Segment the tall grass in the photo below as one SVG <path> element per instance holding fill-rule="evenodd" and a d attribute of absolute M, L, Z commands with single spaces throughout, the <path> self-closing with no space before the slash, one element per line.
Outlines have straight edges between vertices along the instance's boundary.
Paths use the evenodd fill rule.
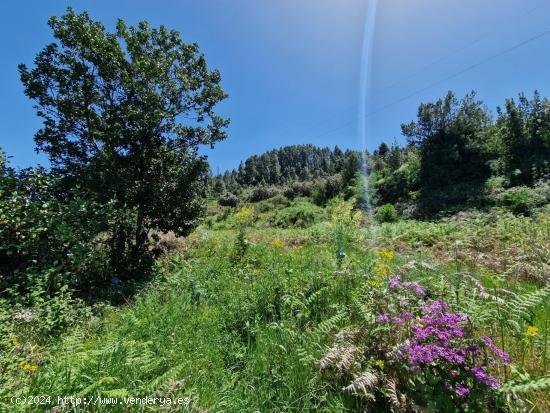
<path fill-rule="evenodd" d="M 36 351 L 34 360 L 25 360 L 38 366 L 34 372 L 20 366 L 5 372 L 11 395 L 61 395 L 117 397 L 132 396 L 184 397 L 189 401 L 185 406 L 130 407 L 126 405 L 75 407 L 66 411 L 120 412 L 135 411 L 322 411 L 329 412 L 357 410 L 366 402 L 364 398 L 342 390 L 342 383 L 320 371 L 319 363 L 339 331 L 357 327 L 374 318 L 379 304 L 369 307 L 361 298 L 389 277 L 403 275 L 422 284 L 432 296 L 443 299 L 465 312 L 512 357 L 512 365 L 494 372 L 505 383 L 503 393 L 509 400 L 508 410 L 532 409 L 544 412 L 550 405 L 543 377 L 550 374 L 548 335 L 550 309 L 548 288 L 544 289 L 546 267 L 539 250 L 546 248 L 548 217 L 524 218 L 509 216 L 464 216 L 438 223 L 401 222 L 381 225 L 379 236 L 388 251 L 397 251 L 395 255 L 370 249 L 360 229 L 340 225 L 341 221 L 319 223 L 307 229 L 248 229 L 245 234 L 248 247 L 239 260 L 232 259 L 237 231 L 201 229 L 180 244 L 179 250 L 158 261 L 158 275 L 126 307 L 105 309 L 102 314 L 70 329 L 62 339 Z M 11 405 L 4 400 L 3 411 L 47 411 L 55 406 Z M 376 404 L 378 411 L 390 411 L 391 405 Z M 345 249 L 345 257 L 337 253 Z"/>

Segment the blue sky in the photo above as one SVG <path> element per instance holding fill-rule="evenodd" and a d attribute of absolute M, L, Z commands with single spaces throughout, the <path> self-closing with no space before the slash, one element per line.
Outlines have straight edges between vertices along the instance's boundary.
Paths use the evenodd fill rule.
<path fill-rule="evenodd" d="M 31 64 L 35 54 L 52 39 L 46 23 L 49 16 L 63 14 L 68 4 L 78 11 L 86 10 L 112 30 L 117 17 L 133 24 L 146 19 L 154 26 L 162 24 L 180 31 L 185 40 L 198 42 L 210 65 L 221 70 L 224 88 L 231 96 L 220 106 L 220 111 L 232 119 L 228 140 L 216 146 L 214 150 L 205 149 L 214 171 L 237 167 L 240 161 L 253 154 L 289 144 L 304 143 L 343 148 L 360 148 L 361 140 L 358 134 L 358 112 L 360 89 L 361 61 L 367 0 L 142 0 L 46 1 L 35 0 L 24 2 L 3 2 L 1 7 L 4 20 L 0 28 L 1 43 L 0 84 L 0 146 L 11 156 L 13 166 L 24 167 L 47 162 L 45 156 L 34 153 L 33 135 L 42 123 L 34 113 L 31 102 L 23 94 L 17 71 L 18 63 Z M 546 35 L 495 58 L 486 59 L 550 29 L 550 1 L 541 0 L 379 0 L 374 31 L 367 113 L 378 112 L 368 118 L 367 147 L 372 150 L 383 140 L 390 142 L 395 138 L 401 143 L 400 123 L 414 119 L 419 102 L 435 100 L 450 89 L 462 96 L 473 88 L 492 110 L 506 98 L 523 91 L 529 94 L 535 89 L 550 97 L 550 35 Z M 483 63 L 459 75 L 452 76 L 479 63 Z"/>

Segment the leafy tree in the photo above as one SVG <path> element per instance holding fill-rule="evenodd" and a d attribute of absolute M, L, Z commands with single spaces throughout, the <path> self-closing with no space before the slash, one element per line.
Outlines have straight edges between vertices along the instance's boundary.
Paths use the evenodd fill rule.
<path fill-rule="evenodd" d="M 147 229 L 153 227 L 166 231 L 171 230 L 180 235 L 190 233 L 204 209 L 199 197 L 204 194 L 208 166 L 204 156 L 198 154 L 199 144 L 213 145 L 226 137 L 224 130 L 229 121 L 214 113 L 215 106 L 227 96 L 220 86 L 220 73 L 215 70 L 210 70 L 197 45 L 184 43 L 179 34 L 164 27 L 151 28 L 146 21 L 130 27 L 119 19 L 114 33 L 107 32 L 100 22 L 93 21 L 87 13 L 77 14 L 70 8 L 62 18 L 53 17 L 48 21 L 55 40 L 36 55 L 32 70 L 21 64 L 19 70 L 26 95 L 36 102 L 37 114 L 43 118 L 43 126 L 35 135 L 37 148 L 49 154 L 53 172 L 62 176 L 67 187 L 81 186 L 88 195 L 101 203 L 114 202 L 118 208 L 132 213 L 132 243 L 139 253 L 146 251 Z M 129 244 L 129 232 L 127 228 L 119 234 L 125 246 Z"/>
<path fill-rule="evenodd" d="M 512 98 L 506 101 L 504 110 L 498 109 L 497 129 L 498 143 L 498 158 L 499 172 L 503 174 L 512 185 L 533 185 L 538 178 L 550 173 L 550 102 L 546 99 L 542 99 L 536 91 L 533 99 L 529 100 L 521 93 L 517 103 Z"/>
<path fill-rule="evenodd" d="M 452 205 L 457 205 L 479 195 L 479 191 L 490 172 L 488 164 L 489 160 L 485 144 L 484 130 L 490 123 L 490 118 L 485 107 L 475 97 L 475 93 L 471 93 L 461 100 L 457 99 L 451 91 L 445 97 L 433 103 L 420 104 L 417 121 L 402 125 L 402 131 L 411 144 L 419 148 L 420 160 L 420 186 L 423 206 L 429 214 Z"/>

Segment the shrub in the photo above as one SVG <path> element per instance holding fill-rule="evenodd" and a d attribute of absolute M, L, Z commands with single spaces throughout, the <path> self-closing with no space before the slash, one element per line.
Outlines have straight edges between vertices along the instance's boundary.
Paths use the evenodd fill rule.
<path fill-rule="evenodd" d="M 257 202 L 271 198 L 276 196 L 281 193 L 279 189 L 275 187 L 260 186 L 253 189 L 248 198 L 249 202 Z"/>
<path fill-rule="evenodd" d="M 391 204 L 384 204 L 376 210 L 375 219 L 380 223 L 388 223 L 395 222 L 399 219 L 395 207 Z"/>
<path fill-rule="evenodd" d="M 317 222 L 319 222 L 323 215 L 321 208 L 308 202 L 296 202 L 294 205 L 277 211 L 273 218 L 270 220 L 272 225 L 279 227 L 286 228 L 293 226 L 302 227 L 307 227 L 312 225 Z"/>
<path fill-rule="evenodd" d="M 109 209 L 80 198 L 75 194 L 63 198 L 56 196 L 56 181 L 41 169 L 30 169 L 17 174 L 13 172 L 1 177 L 0 196 L 0 272 L 4 275 L 0 279 L 0 289 L 8 289 L 12 299 L 23 302 L 39 283 L 47 294 L 53 294 L 66 285 L 84 292 L 91 286 L 109 280 L 108 252 L 102 240 Z"/>
<path fill-rule="evenodd" d="M 548 185 L 540 182 L 535 188 L 531 188 L 523 186 L 515 187 L 509 189 L 499 194 L 496 198 L 497 205 L 501 206 L 515 214 L 530 215 L 537 207 L 541 206 L 550 201 L 550 197 L 548 192 Z"/>
<path fill-rule="evenodd" d="M 329 177 L 325 180 L 319 181 L 314 189 L 312 194 L 313 200 L 317 205 L 321 206 L 326 204 L 326 202 L 335 197 L 344 189 L 344 183 L 341 174 L 337 174 Z"/>
<path fill-rule="evenodd" d="M 294 182 L 288 187 L 284 190 L 284 194 L 287 198 L 292 199 L 296 197 L 308 197 L 312 194 L 313 188 L 313 184 L 308 181 L 304 182 Z"/>
<path fill-rule="evenodd" d="M 290 201 L 284 196 L 279 194 L 269 199 L 262 201 L 258 202 L 254 207 L 256 213 L 263 213 L 268 212 L 274 210 L 279 210 L 287 207 L 291 205 Z"/>
<path fill-rule="evenodd" d="M 220 197 L 219 201 L 218 201 L 221 206 L 236 207 L 238 206 L 239 202 L 239 200 L 237 196 L 231 193 L 227 193 Z"/>

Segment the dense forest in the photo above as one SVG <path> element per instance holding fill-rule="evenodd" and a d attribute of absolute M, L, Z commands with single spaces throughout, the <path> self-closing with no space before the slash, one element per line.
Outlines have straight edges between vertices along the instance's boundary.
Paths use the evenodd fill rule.
<path fill-rule="evenodd" d="M 548 202 L 548 177 L 550 173 L 550 102 L 536 92 L 530 100 L 523 94 L 505 101 L 504 108 L 497 108 L 497 117 L 493 120 L 488 109 L 472 93 L 460 100 L 450 91 L 444 98 L 432 103 L 423 104 L 418 108 L 418 120 L 402 124 L 402 131 L 407 140 L 407 146 L 383 143 L 371 153 L 366 153 L 368 171 L 374 205 L 393 204 L 408 217 L 432 217 L 436 214 L 455 212 L 468 208 L 498 205 L 509 207 L 515 212 L 524 213 Z M 349 189 L 357 186 L 358 174 L 364 173 L 361 166 L 362 154 L 356 151 L 315 147 L 311 145 L 297 145 L 272 150 L 261 155 L 249 157 L 236 169 L 212 178 L 213 194 L 221 196 L 220 203 L 235 204 L 238 196 L 248 196 L 248 200 L 260 200 L 282 193 L 289 197 L 298 196 L 312 196 L 319 204 L 341 193 L 346 197 L 362 195 Z"/>
<path fill-rule="evenodd" d="M 219 103 L 226 99 L 219 72 L 209 67 L 197 44 L 184 42 L 178 32 L 143 22 L 131 27 L 119 19 L 113 33 L 86 14 L 69 9 L 65 15 L 48 20 L 54 39 L 37 54 L 32 65 L 18 66 L 23 89 L 44 124 L 35 134 L 36 149 L 49 157 L 50 167 L 12 168 L 8 155 L 0 151 L 0 412 L 241 412 L 246 411 L 383 412 L 542 412 L 550 410 L 550 263 L 550 101 L 537 94 L 508 99 L 494 116 L 472 93 L 459 100 L 452 92 L 434 102 L 420 104 L 417 118 L 401 126 L 406 145 L 383 143 L 372 152 L 294 144 L 248 158 L 236 169 L 213 177 L 206 157 L 199 150 L 226 139 L 229 120 L 216 113 Z"/>

